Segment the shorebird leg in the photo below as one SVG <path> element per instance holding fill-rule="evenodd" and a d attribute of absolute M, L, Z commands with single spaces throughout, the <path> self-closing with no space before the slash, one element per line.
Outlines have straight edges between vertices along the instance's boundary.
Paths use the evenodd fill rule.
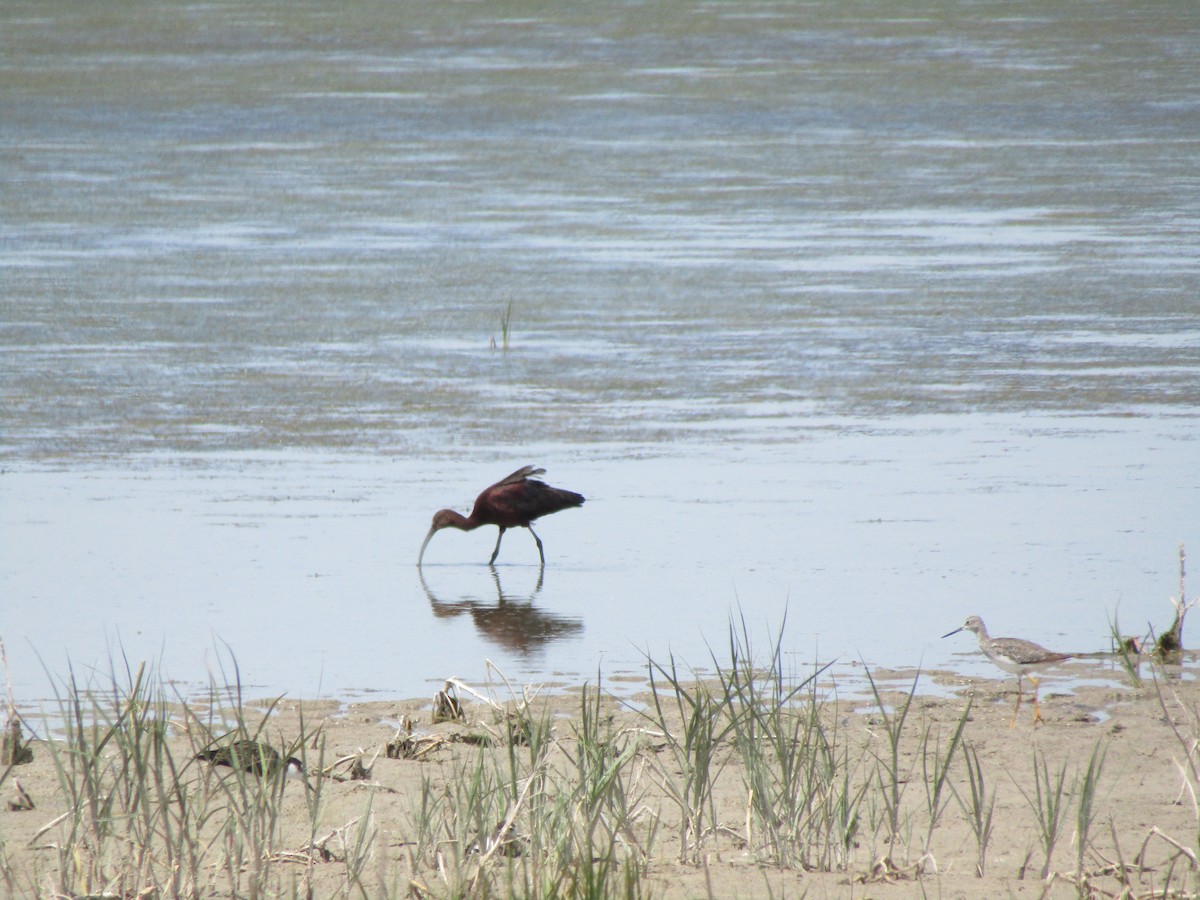
<path fill-rule="evenodd" d="M 499 527 L 499 531 L 496 545 L 489 561 L 489 565 L 493 565 L 500 549 L 501 541 L 506 529 L 505 527 Z"/>
<path fill-rule="evenodd" d="M 1010 722 L 1010 729 L 1014 728 L 1016 724 L 1018 715 L 1022 700 L 1022 676 L 1018 673 L 1018 695 L 1012 718 Z"/>
<path fill-rule="evenodd" d="M 539 553 L 541 564 L 544 568 L 545 561 L 542 541 L 533 530 L 531 526 L 526 526 L 535 540 Z"/>
<path fill-rule="evenodd" d="M 1035 715 L 1032 723 L 1035 725 L 1043 722 L 1038 701 L 1038 696 L 1039 682 L 1037 678 L 1031 675 L 1027 676 L 1034 686 L 1034 697 Z"/>

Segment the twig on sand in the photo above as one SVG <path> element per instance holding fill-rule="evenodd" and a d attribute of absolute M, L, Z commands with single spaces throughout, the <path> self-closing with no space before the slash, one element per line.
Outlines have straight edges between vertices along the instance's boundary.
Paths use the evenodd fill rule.
<path fill-rule="evenodd" d="M 1176 849 L 1180 855 L 1185 856 L 1189 861 L 1193 869 L 1200 868 L 1200 864 L 1194 851 L 1183 845 L 1173 838 L 1162 831 L 1156 825 L 1151 827 L 1143 844 L 1134 860 L 1134 864 L 1140 869 L 1144 869 L 1144 856 L 1148 845 L 1153 837 L 1157 837 Z"/>

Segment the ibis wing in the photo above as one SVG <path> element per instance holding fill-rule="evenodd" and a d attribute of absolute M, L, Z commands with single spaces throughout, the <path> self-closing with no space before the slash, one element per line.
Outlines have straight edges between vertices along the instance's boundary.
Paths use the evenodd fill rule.
<path fill-rule="evenodd" d="M 534 478 L 545 473 L 545 469 L 536 467 L 532 465 L 527 465 L 510 474 L 487 489 L 486 493 L 510 485 L 519 484 L 530 478 Z"/>
<path fill-rule="evenodd" d="M 582 505 L 584 497 L 574 492 L 550 486 L 535 480 L 525 480 L 512 484 L 503 485 L 491 490 L 488 499 L 489 510 L 496 523 L 505 527 L 525 526 L 540 517 L 565 509 Z"/>

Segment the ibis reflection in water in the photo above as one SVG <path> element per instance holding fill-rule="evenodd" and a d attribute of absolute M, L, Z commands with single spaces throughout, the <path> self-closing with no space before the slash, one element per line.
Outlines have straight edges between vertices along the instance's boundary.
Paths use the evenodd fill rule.
<path fill-rule="evenodd" d="M 430 603 L 434 616 L 438 618 L 453 618 L 465 613 L 469 614 L 477 630 L 486 640 L 512 651 L 525 655 L 531 653 L 552 642 L 572 638 L 582 633 L 584 625 L 580 619 L 565 617 L 539 609 L 532 603 L 542 588 L 544 571 L 540 571 L 534 589 L 527 595 L 515 595 L 504 591 L 498 570 L 492 566 L 491 573 L 496 593 L 496 601 L 465 597 L 455 600 L 446 600 L 438 597 L 428 583 L 423 573 L 419 574 L 421 585 Z"/>
<path fill-rule="evenodd" d="M 544 484 L 538 477 L 546 470 L 532 466 L 525 466 L 487 488 L 477 496 L 471 515 L 465 517 L 454 510 L 442 509 L 434 515 L 431 527 L 422 544 L 418 560 L 420 567 L 427 544 L 439 530 L 450 527 L 470 531 L 485 525 L 496 525 L 500 530 L 489 564 L 495 563 L 504 533 L 508 528 L 523 527 L 530 531 L 537 545 L 541 564 L 546 565 L 542 541 L 533 530 L 532 523 L 541 517 L 569 508 L 582 506 L 586 499 L 578 493 Z"/>

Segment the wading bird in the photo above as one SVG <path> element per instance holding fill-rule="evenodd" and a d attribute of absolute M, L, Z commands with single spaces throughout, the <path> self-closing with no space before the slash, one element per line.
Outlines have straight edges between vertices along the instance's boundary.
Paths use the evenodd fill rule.
<path fill-rule="evenodd" d="M 242 770 L 253 774 L 274 777 L 282 770 L 287 778 L 303 776 L 302 762 L 294 757 L 285 759 L 271 746 L 251 740 L 242 739 L 223 746 L 207 749 L 196 754 L 196 759 L 210 762 L 213 766 L 223 766 Z"/>
<path fill-rule="evenodd" d="M 466 532 L 487 524 L 499 527 L 499 535 L 488 565 L 495 563 L 504 533 L 508 528 L 523 527 L 529 530 L 535 540 L 543 567 L 545 561 L 542 541 L 532 529 L 531 523 L 541 517 L 564 509 L 581 506 L 586 500 L 581 494 L 547 485 L 538 479 L 546 470 L 526 465 L 480 493 L 469 516 L 465 517 L 451 509 L 442 509 L 434 515 L 431 527 L 422 545 L 418 560 L 420 567 L 426 547 L 436 532 L 450 526 Z"/>
<path fill-rule="evenodd" d="M 1039 682 L 1033 673 L 1052 667 L 1072 658 L 1070 654 L 1055 653 L 1033 642 L 1022 639 L 1005 637 L 995 638 L 990 637 L 982 619 L 974 615 L 967 618 L 961 627 L 943 636 L 948 637 L 963 631 L 971 631 L 977 636 L 980 648 L 990 661 L 1002 670 L 1018 677 L 1018 697 L 1010 728 L 1015 726 L 1022 698 L 1022 677 L 1027 677 L 1034 687 L 1035 724 L 1042 721 L 1038 699 Z"/>

